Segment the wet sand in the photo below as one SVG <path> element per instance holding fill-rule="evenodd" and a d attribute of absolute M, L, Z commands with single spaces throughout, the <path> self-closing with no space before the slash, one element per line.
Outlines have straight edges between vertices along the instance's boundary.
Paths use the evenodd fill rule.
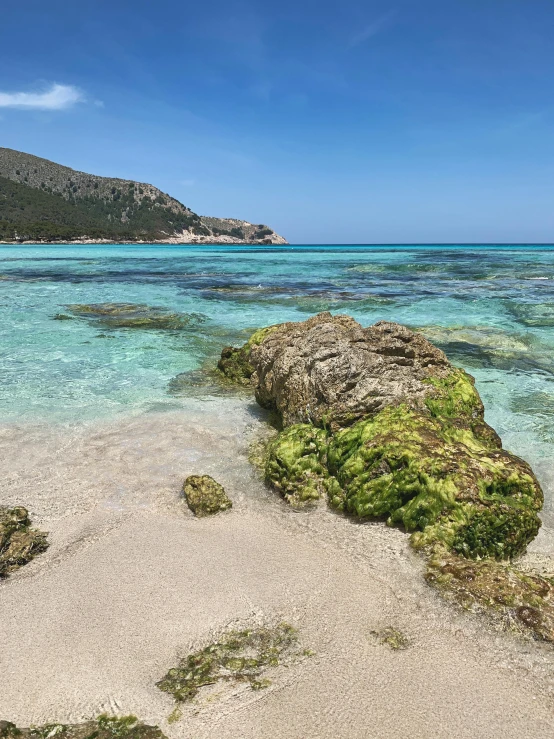
<path fill-rule="evenodd" d="M 152 413 L 93 425 L 59 426 L 5 426 L 0 429 L 1 502 L 27 505 L 39 527 L 50 532 L 50 550 L 0 584 L 0 717 L 23 725 L 84 720 L 102 713 L 134 713 L 144 721 L 158 724 L 170 738 L 356 738 L 549 737 L 554 731 L 554 654 L 550 646 L 519 640 L 442 601 L 423 581 L 421 560 L 410 550 L 406 534 L 379 524 L 356 524 L 323 508 L 297 514 L 263 486 L 247 460 L 248 444 L 262 426 L 254 405 L 244 400 L 218 398 L 212 402 L 190 401 L 187 412 Z M 289 666 L 268 670 L 271 687 L 254 693 L 246 684 L 222 689 L 215 698 L 184 707 L 179 721 L 168 724 L 174 701 L 154 685 L 179 658 L 230 625 L 271 622 L 282 619 L 298 628 L 301 645 L 316 653 Z M 232 510 L 210 519 L 194 519 L 179 494 L 183 478 L 194 473 L 210 474 L 224 484 L 233 502 Z M 398 652 L 378 643 L 371 633 L 390 625 L 400 629 L 410 641 L 408 649 Z M 529 560 L 544 561 L 551 553 L 552 529 L 546 528 L 531 549 Z"/>

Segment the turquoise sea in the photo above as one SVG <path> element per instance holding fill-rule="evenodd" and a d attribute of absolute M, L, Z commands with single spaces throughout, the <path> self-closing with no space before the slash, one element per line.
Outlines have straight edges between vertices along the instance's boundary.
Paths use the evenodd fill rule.
<path fill-rule="evenodd" d="M 290 320 L 301 320 L 320 311 L 351 314 L 365 326 L 381 319 L 394 320 L 421 330 L 445 351 L 451 360 L 474 375 L 486 407 L 488 420 L 502 436 L 506 447 L 530 461 L 542 481 L 547 495 L 547 516 L 554 496 L 553 454 L 554 450 L 554 246 L 291 246 L 283 247 L 205 246 L 101 246 L 32 246 L 0 247 L 0 424 L 46 423 L 73 424 L 114 417 L 186 408 L 187 396 L 208 397 L 214 390 L 197 370 L 215 360 L 223 346 L 242 342 L 254 327 Z M 102 325 L 93 316 L 54 321 L 55 314 L 71 315 L 67 305 L 109 302 L 140 304 L 182 314 L 182 326 L 177 330 L 122 328 Z"/>

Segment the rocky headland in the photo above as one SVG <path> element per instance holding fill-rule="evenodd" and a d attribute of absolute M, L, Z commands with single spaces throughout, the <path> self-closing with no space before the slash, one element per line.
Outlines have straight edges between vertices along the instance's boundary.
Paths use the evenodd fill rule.
<path fill-rule="evenodd" d="M 219 243 L 228 244 L 287 244 L 286 240 L 265 224 L 255 224 L 239 219 L 201 216 L 174 198 L 150 184 L 136 181 L 88 174 L 27 153 L 0 147 L 0 243 L 154 243 L 183 244 Z"/>

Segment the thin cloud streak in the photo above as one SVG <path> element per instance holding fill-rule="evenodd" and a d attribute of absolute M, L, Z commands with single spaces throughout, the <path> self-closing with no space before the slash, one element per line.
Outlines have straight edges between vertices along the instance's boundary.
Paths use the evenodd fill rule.
<path fill-rule="evenodd" d="M 357 46 L 371 38 L 377 35 L 382 31 L 390 24 L 397 14 L 397 10 L 392 10 L 385 14 L 384 14 L 373 21 L 366 26 L 358 33 L 353 36 L 348 43 L 348 48 L 352 48 Z"/>
<path fill-rule="evenodd" d="M 77 87 L 70 85 L 65 85 L 54 83 L 47 89 L 41 92 L 28 93 L 26 92 L 0 92 L 0 108 L 12 108 L 32 110 L 65 110 L 80 102 L 84 102 L 85 98 L 83 93 Z"/>

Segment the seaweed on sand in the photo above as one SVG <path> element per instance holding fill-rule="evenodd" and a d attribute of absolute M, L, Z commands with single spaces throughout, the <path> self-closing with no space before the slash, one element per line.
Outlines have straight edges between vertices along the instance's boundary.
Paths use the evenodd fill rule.
<path fill-rule="evenodd" d="M 272 628 L 264 627 L 227 632 L 214 642 L 182 659 L 177 667 L 171 669 L 156 685 L 161 690 L 172 695 L 176 701 L 182 703 L 192 701 L 203 687 L 213 685 L 219 682 L 231 682 L 248 683 L 254 691 L 267 687 L 271 683 L 262 676 L 265 669 L 279 665 L 294 657 L 298 638 L 297 631 L 287 623 L 281 623 Z"/>

